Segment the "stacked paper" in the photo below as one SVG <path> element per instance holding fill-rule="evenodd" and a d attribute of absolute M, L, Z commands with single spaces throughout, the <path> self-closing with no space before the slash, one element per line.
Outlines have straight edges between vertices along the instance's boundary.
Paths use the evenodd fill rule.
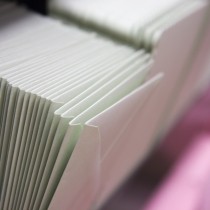
<path fill-rule="evenodd" d="M 77 141 L 86 123 L 99 114 L 139 87 L 142 93 L 149 90 L 160 80 L 161 74 L 150 80 L 145 82 L 148 73 L 151 68 L 152 61 L 151 56 L 143 50 L 138 51 L 103 39 L 94 34 L 83 32 L 71 26 L 66 27 L 59 23 L 18 8 L 14 9 L 12 14 L 8 14 L 9 7 L 5 6 L 1 10 L 1 55 L 1 103 L 0 107 L 1 119 L 1 160 L 0 164 L 1 196 L 1 209 L 43 209 L 47 208 Z"/>
<path fill-rule="evenodd" d="M 94 206 L 99 207 L 122 182 L 138 164 L 142 162 L 156 144 L 157 134 L 174 96 L 174 92 L 186 71 L 186 66 L 192 57 L 194 46 L 199 36 L 199 30 L 203 23 L 206 6 L 204 1 L 162 1 L 157 10 L 154 6 L 154 1 L 149 1 L 140 9 L 136 0 L 129 7 L 122 1 L 111 2 L 77 1 L 54 1 L 50 2 L 51 11 L 62 16 L 68 16 L 77 21 L 65 25 L 59 21 L 37 15 L 23 8 L 19 8 L 12 4 L 0 3 L 0 25 L 1 29 L 0 42 L 0 149 L 0 209 L 21 209 L 26 210 L 47 209 L 56 210 L 61 209 L 86 210 Z M 110 39 L 90 29 L 93 25 L 100 31 L 104 31 L 104 35 L 113 34 L 120 40 Z M 124 10 L 118 10 L 119 5 L 123 6 Z M 123 44 L 121 38 L 128 43 Z"/>
<path fill-rule="evenodd" d="M 196 10 L 203 5 L 204 1 L 194 0 L 190 1 L 188 0 L 184 1 L 180 0 L 162 0 L 157 2 L 153 0 L 142 1 L 136 0 L 126 1 L 122 0 L 114 1 L 110 0 L 106 1 L 100 0 L 81 0 L 77 1 L 71 0 L 51 0 L 49 3 L 49 8 L 52 14 L 58 16 L 74 20 L 88 27 L 92 27 L 97 30 L 97 29 L 102 31 L 106 34 L 112 35 L 135 46 L 136 47 L 143 46 L 149 49 L 156 45 L 159 37 L 154 36 L 155 31 L 161 29 L 162 31 L 179 20 Z"/>

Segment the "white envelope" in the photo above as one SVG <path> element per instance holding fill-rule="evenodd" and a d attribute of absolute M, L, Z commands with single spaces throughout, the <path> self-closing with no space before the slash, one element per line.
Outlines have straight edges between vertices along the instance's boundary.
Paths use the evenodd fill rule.
<path fill-rule="evenodd" d="M 159 30 L 153 35 L 157 42 L 157 47 L 154 48 L 153 53 L 155 62 L 151 71 L 151 78 L 159 72 L 164 72 L 164 77 L 152 95 L 136 114 L 133 108 L 131 113 L 126 116 L 126 110 L 130 112 L 127 105 L 131 106 L 132 102 L 137 106 L 138 97 L 141 92 L 141 88 L 114 106 L 101 114 L 87 123 L 80 139 L 65 170 L 61 180 L 55 193 L 49 208 L 50 210 L 63 209 L 88 209 L 92 206 L 101 206 L 113 192 L 128 176 L 138 163 L 142 162 L 152 149 L 150 145 L 155 145 L 154 143 L 164 119 L 166 118 L 165 113 L 176 90 L 177 83 L 182 79 L 182 74 L 186 67 L 186 63 L 190 56 L 194 45 L 194 40 L 198 33 L 198 31 L 204 17 L 204 11 L 207 4 L 202 4 L 194 11 L 182 19 L 165 28 L 164 31 Z M 112 116 L 118 116 L 117 113 L 123 118 L 118 121 Z M 128 120 L 128 116 L 132 116 L 132 113 L 135 113 L 131 121 Z M 112 140 L 120 138 L 113 143 Z M 95 159 L 100 155 L 100 160 Z M 86 166 L 90 163 L 90 167 Z M 132 140 L 133 144 L 128 139 Z"/>

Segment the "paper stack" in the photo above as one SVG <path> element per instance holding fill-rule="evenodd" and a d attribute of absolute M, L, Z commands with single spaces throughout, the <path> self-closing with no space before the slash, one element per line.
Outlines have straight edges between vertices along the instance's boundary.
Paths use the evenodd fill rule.
<path fill-rule="evenodd" d="M 135 1 L 128 7 L 120 1 L 113 2 L 109 1 L 51 1 L 50 8 L 57 14 L 64 14 L 80 22 L 80 26 L 74 22 L 66 24 L 48 17 L 44 17 L 10 3 L 0 3 L 0 26 L 1 30 L 0 41 L 0 152 L 0 188 L 1 192 L 0 209 L 21 209 L 25 210 L 48 209 L 54 210 L 63 209 L 82 210 L 99 207 L 134 169 L 136 165 L 142 162 L 156 144 L 156 138 L 157 132 L 162 124 L 175 92 L 176 86 L 187 72 L 187 64 L 192 59 L 194 47 L 199 40 L 199 34 L 204 22 L 208 4 L 204 1 L 161 1 L 160 8 L 154 7 L 155 2 L 150 0 L 141 8 L 136 7 L 139 3 Z M 105 32 L 103 37 L 100 32 L 94 32 L 93 26 Z M 109 34 L 114 34 L 116 39 L 110 39 Z M 118 11 L 119 3 L 124 8 Z"/>

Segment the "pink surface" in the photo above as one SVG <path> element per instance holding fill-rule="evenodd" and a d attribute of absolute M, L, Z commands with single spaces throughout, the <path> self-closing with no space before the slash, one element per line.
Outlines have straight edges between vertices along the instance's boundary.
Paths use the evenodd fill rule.
<path fill-rule="evenodd" d="M 158 179 L 162 177 L 176 161 L 179 156 L 183 153 L 196 138 L 198 136 L 203 133 L 207 133 L 210 132 L 210 87 L 204 91 L 204 92 L 188 109 L 182 117 L 176 124 L 172 130 L 167 134 L 163 141 L 164 142 L 152 155 L 147 161 L 144 166 L 142 170 L 145 176 L 149 177 L 153 179 Z"/>
<path fill-rule="evenodd" d="M 176 158 L 185 147 L 193 141 L 195 140 L 195 137 L 203 132 L 207 132 L 210 131 L 210 87 L 203 96 L 198 99 L 198 100 L 188 111 L 183 118 L 181 122 L 178 122 L 176 127 L 169 134 L 166 139 L 166 141 L 162 146 L 161 151 L 164 152 L 164 155 L 171 158 L 172 159 L 176 159 Z"/>
<path fill-rule="evenodd" d="M 201 200 L 203 196 L 203 193 L 209 180 L 210 174 L 210 135 L 206 135 L 198 138 L 196 140 L 187 150 L 182 157 L 175 166 L 168 176 L 164 181 L 159 188 L 154 194 L 144 209 L 145 210 L 181 210 L 197 210 Z"/>
<path fill-rule="evenodd" d="M 200 208 L 199 206 L 198 210 L 209 210 L 210 208 L 210 198 L 209 200 L 210 194 L 210 175 L 209 178 L 209 183 L 207 184 L 203 194 L 203 196 L 200 203 Z"/>

